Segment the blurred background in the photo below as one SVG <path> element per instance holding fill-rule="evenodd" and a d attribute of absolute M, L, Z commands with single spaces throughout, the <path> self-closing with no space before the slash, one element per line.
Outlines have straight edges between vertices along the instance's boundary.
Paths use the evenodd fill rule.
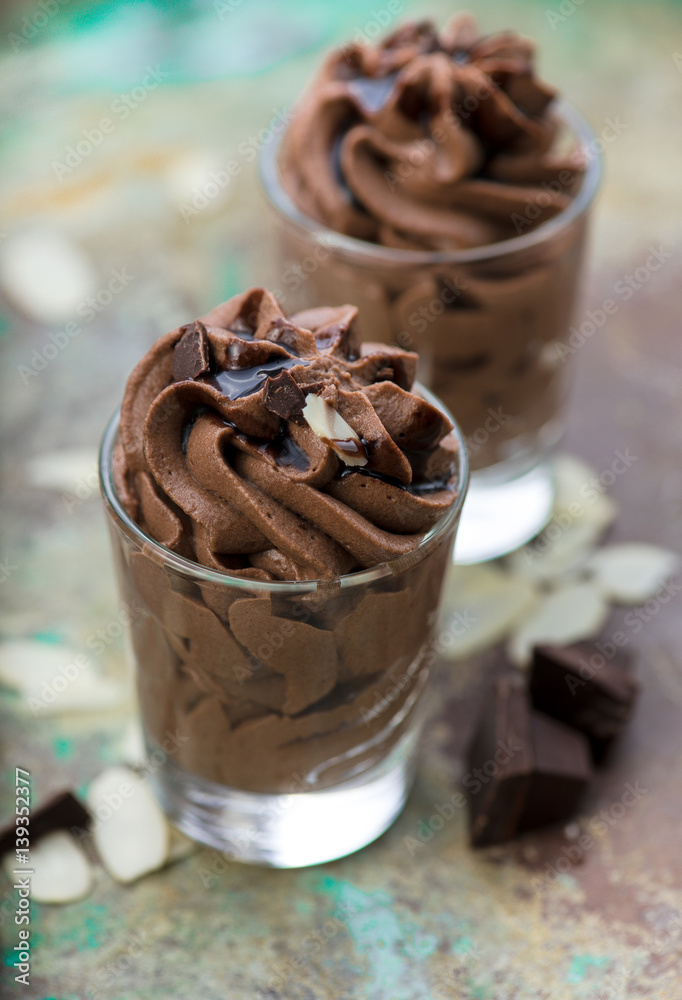
<path fill-rule="evenodd" d="M 108 564 L 94 575 L 72 570 L 73 558 L 103 560 L 105 544 L 94 484 L 94 452 L 106 421 L 120 400 L 126 375 L 156 337 L 250 285 L 269 280 L 267 226 L 258 188 L 257 155 L 268 130 L 295 100 L 328 46 L 359 36 L 370 40 L 406 18 L 432 17 L 441 24 L 459 8 L 441 0 L 399 0 L 387 3 L 253 0 L 117 0 L 6 0 L 0 9 L 0 319 L 4 453 L 4 538 L 0 555 L 13 567 L 13 586 L 5 589 L 11 635 L 46 629 L 45 613 L 31 597 L 36 580 L 50 593 L 50 628 L 60 634 L 89 627 L 77 620 L 85 600 L 107 606 L 113 595 Z M 679 273 L 682 135 L 678 120 L 682 85 L 682 4 L 673 0 L 639 3 L 620 0 L 482 0 L 472 7 L 484 33 L 512 27 L 537 40 L 539 72 L 586 114 L 603 146 L 605 177 L 594 215 L 592 253 L 586 278 L 584 308 L 596 309 L 629 274 L 642 267 L 628 302 L 576 354 L 578 377 L 567 443 L 586 458 L 602 463 L 617 445 L 598 388 L 609 372 L 626 377 L 617 418 L 650 428 L 651 454 L 660 456 L 662 435 L 680 450 L 682 430 L 664 415 L 682 396 L 679 343 L 674 333 L 682 306 Z M 662 458 L 658 486 L 667 524 L 682 510 L 682 473 Z M 662 250 L 664 263 L 654 271 L 646 268 L 652 248 Z M 578 401 L 587 394 L 592 401 L 587 413 Z"/>
<path fill-rule="evenodd" d="M 0 673 L 5 682 L 31 664 L 39 681 L 85 648 L 103 628 L 102 652 L 91 656 L 99 686 L 80 693 L 84 703 L 113 709 L 109 714 L 32 717 L 12 712 L 12 694 L 2 694 L 3 790 L 11 796 L 17 755 L 35 774 L 35 796 L 69 783 L 78 790 L 107 763 L 118 759 L 129 711 L 112 568 L 96 481 L 96 448 L 132 367 L 157 337 L 246 287 L 269 279 L 267 221 L 258 189 L 257 155 L 270 127 L 292 105 L 328 46 L 360 36 L 370 39 L 408 18 L 431 17 L 441 24 L 459 8 L 442 0 L 342 0 L 142 0 L 3 0 L 0 10 L 0 306 L 3 515 L 0 548 Z M 598 309 L 620 283 L 619 309 L 575 352 L 577 374 L 565 447 L 605 470 L 618 450 L 631 449 L 638 465 L 609 490 L 622 505 L 616 539 L 651 541 L 679 549 L 682 512 L 682 365 L 679 325 L 682 308 L 682 209 L 680 102 L 682 95 L 682 4 L 677 0 L 480 0 L 471 6 L 485 33 L 511 27 L 537 40 L 539 72 L 585 114 L 602 143 L 606 174 L 596 206 L 581 318 Z M 659 702 L 680 713 L 682 670 L 670 654 L 653 671 Z M 68 912 L 49 927 L 56 955 L 68 929 L 80 948 L 88 933 L 82 919 Z M 672 615 L 646 634 L 650 647 L 673 649 Z"/>

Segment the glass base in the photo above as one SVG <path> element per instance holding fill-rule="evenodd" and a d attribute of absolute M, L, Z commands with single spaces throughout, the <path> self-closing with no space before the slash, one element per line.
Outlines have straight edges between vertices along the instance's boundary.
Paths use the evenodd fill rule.
<path fill-rule="evenodd" d="M 288 794 L 265 794 L 236 790 L 199 777 L 168 760 L 151 777 L 155 793 L 171 822 L 192 839 L 220 850 L 226 857 L 242 862 L 282 868 L 294 868 L 324 863 L 355 852 L 378 838 L 394 821 L 403 809 L 414 778 L 418 734 L 412 729 L 384 761 L 351 780 L 325 790 Z"/>
<path fill-rule="evenodd" d="M 551 463 L 543 462 L 521 476 L 506 480 L 499 476 L 492 477 L 487 470 L 472 473 L 468 493 L 464 505 L 455 545 L 454 562 L 460 565 L 474 564 L 498 558 L 518 548 L 539 533 L 549 520 L 553 506 L 554 489 Z"/>

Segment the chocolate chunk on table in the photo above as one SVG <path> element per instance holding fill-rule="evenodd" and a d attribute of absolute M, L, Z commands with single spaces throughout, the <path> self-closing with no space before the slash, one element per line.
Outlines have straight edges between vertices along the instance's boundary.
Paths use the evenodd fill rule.
<path fill-rule="evenodd" d="M 529 713 L 527 696 L 520 678 L 504 677 L 496 680 L 487 698 L 468 756 L 468 773 L 464 781 L 470 798 L 471 840 L 474 845 L 479 846 L 501 842 L 514 836 L 517 831 L 528 790 L 532 766 Z"/>
<path fill-rule="evenodd" d="M 468 772 L 465 781 L 470 803 L 470 833 L 472 846 L 487 846 L 503 842 L 526 830 L 570 818 L 591 775 L 589 744 L 582 734 L 532 709 L 523 680 L 518 675 L 496 679 L 487 698 L 468 756 Z"/>
<path fill-rule="evenodd" d="M 38 807 L 32 807 L 28 819 L 29 838 L 32 845 L 41 837 L 58 830 L 85 829 L 90 825 L 91 817 L 89 813 L 77 798 L 69 791 L 63 791 L 53 796 Z M 14 851 L 16 847 L 16 839 L 15 820 L 13 819 L 0 832 L 0 856 L 9 851 Z"/>
<path fill-rule="evenodd" d="M 530 783 L 518 828 L 520 832 L 568 819 L 574 813 L 581 795 L 592 775 L 590 751 L 588 742 L 583 734 L 540 712 L 530 711 L 530 721 L 533 767 Z"/>
<path fill-rule="evenodd" d="M 529 681 L 530 694 L 534 707 L 578 729 L 589 738 L 594 762 L 600 762 L 631 716 L 639 691 L 639 684 L 632 674 L 630 657 L 618 649 L 609 659 L 593 645 L 583 643 L 565 647 L 540 644 L 534 649 Z"/>
<path fill-rule="evenodd" d="M 174 349 L 172 365 L 172 374 L 175 381 L 181 381 L 189 379 L 195 379 L 202 375 L 210 372 L 210 346 L 207 331 L 202 321 L 196 321 L 188 327 Z"/>

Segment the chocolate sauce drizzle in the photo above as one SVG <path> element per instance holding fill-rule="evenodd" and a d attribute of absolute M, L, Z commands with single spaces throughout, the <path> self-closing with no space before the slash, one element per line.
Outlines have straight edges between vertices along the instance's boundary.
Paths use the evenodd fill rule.
<path fill-rule="evenodd" d="M 297 358 L 278 358 L 247 368 L 239 368 L 222 370 L 208 376 L 204 376 L 202 380 L 216 388 L 225 397 L 234 400 L 250 395 L 261 388 L 269 377 L 278 375 L 283 371 L 296 366 L 309 364 L 305 360 Z"/>

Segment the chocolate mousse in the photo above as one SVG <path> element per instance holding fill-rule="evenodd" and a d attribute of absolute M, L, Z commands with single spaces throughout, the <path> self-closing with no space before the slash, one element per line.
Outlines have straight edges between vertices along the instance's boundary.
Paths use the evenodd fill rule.
<path fill-rule="evenodd" d="M 286 302 L 299 306 L 309 301 L 353 301 L 372 336 L 420 351 L 420 377 L 451 407 L 469 442 L 474 469 L 526 452 L 539 433 L 550 439 L 560 395 L 555 342 L 568 332 L 585 222 L 581 216 L 551 237 L 510 255 L 507 240 L 533 233 L 568 209 L 583 183 L 586 157 L 564 144 L 562 121 L 556 110 L 556 92 L 535 75 L 533 43 L 510 31 L 481 37 L 471 16 L 462 13 L 439 33 L 430 21 L 407 23 L 378 44 L 349 46 L 332 51 L 302 97 L 282 143 L 279 159 L 280 184 L 304 216 L 334 231 L 377 246 L 375 253 L 324 244 L 326 258 L 321 266 L 301 268 L 310 258 L 310 232 L 295 225 L 282 229 Z M 466 258 L 467 252 L 488 249 L 489 255 Z"/>
<path fill-rule="evenodd" d="M 448 417 L 412 389 L 417 361 L 415 354 L 381 344 L 360 344 L 355 307 L 318 308 L 287 317 L 269 291 L 252 289 L 156 341 L 129 378 L 121 410 L 120 437 L 113 458 L 115 490 L 124 509 L 150 539 L 191 563 L 166 558 L 152 543 L 120 546 L 119 571 L 124 592 L 145 610 L 131 625 L 143 719 L 150 741 L 161 744 L 168 733 L 177 733 L 174 763 L 201 776 L 237 789 L 266 792 L 298 791 L 332 785 L 381 761 L 411 726 L 433 655 L 429 646 L 454 527 L 461 458 Z M 376 580 L 355 585 L 353 574 L 376 568 Z M 217 573 L 192 572 L 192 562 Z M 432 531 L 443 519 L 449 530 Z"/>

